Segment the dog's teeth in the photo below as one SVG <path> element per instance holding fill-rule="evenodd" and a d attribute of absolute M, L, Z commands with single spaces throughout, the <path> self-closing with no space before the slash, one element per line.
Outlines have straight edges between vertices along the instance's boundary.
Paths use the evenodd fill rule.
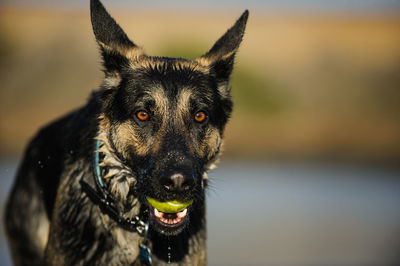
<path fill-rule="evenodd" d="M 177 214 L 178 217 L 181 218 L 185 217 L 187 213 L 187 209 L 184 210 L 178 213 Z"/>
<path fill-rule="evenodd" d="M 172 219 L 170 219 L 163 216 L 165 215 L 164 213 L 160 211 L 155 208 L 154 209 L 154 215 L 162 222 L 166 224 L 168 224 L 172 225 L 180 223 L 187 214 L 187 209 L 184 210 L 178 213 L 176 213 L 176 218 Z"/>
<path fill-rule="evenodd" d="M 163 213 L 159 211 L 155 208 L 154 209 L 154 213 L 156 217 L 161 218 L 163 217 Z"/>

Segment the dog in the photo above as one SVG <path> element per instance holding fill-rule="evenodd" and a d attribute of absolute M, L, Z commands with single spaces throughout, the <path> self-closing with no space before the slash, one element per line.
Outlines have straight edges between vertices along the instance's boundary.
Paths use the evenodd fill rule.
<path fill-rule="evenodd" d="M 207 53 L 194 60 L 149 56 L 130 40 L 99 0 L 91 0 L 90 5 L 93 31 L 102 56 L 105 77 L 99 89 L 93 92 L 86 105 L 70 113 L 41 129 L 28 145 L 7 203 L 5 217 L 6 232 L 14 265 L 207 265 L 206 244 L 205 193 L 208 181 L 207 171 L 213 168 L 220 152 L 224 130 L 232 111 L 231 89 L 229 81 L 237 51 L 243 37 L 248 16 L 247 9 L 236 22 L 213 46 Z"/>

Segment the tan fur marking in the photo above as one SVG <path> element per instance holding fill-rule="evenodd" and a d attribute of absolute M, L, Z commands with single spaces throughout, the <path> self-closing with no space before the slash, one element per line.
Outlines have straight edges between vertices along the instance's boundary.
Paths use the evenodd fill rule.
<path fill-rule="evenodd" d="M 207 57 L 202 57 L 204 56 L 197 58 L 194 60 L 204 67 L 209 66 L 214 62 L 214 61 Z"/>
<path fill-rule="evenodd" d="M 98 127 L 99 132 L 98 135 L 93 139 L 101 140 L 108 150 L 112 150 L 112 148 L 108 140 L 107 136 L 109 132 L 110 128 L 110 123 L 109 119 L 102 114 L 98 118 L 99 122 Z"/>
<path fill-rule="evenodd" d="M 39 241 L 40 247 L 44 250 L 48 242 L 50 228 L 50 224 L 48 218 L 43 215 L 40 215 L 39 218 L 38 229 Z"/>
<path fill-rule="evenodd" d="M 103 86 L 106 88 L 111 88 L 116 87 L 120 84 L 121 80 L 121 78 L 119 74 L 117 73 L 113 73 L 111 74 L 110 74 L 105 78 L 103 82 Z"/>
<path fill-rule="evenodd" d="M 102 140 L 107 142 L 106 139 L 106 135 L 108 134 L 110 127 L 110 121 L 108 117 L 107 118 L 104 114 L 100 114 L 98 118 L 99 123 L 98 124 L 98 130 L 99 132 L 97 136 L 95 136 L 95 140 L 96 139 Z"/>
<path fill-rule="evenodd" d="M 223 55 L 217 54 L 205 55 L 193 60 L 202 66 L 205 67 L 209 67 L 209 66 L 217 61 L 222 60 L 224 60 L 228 58 L 236 53 L 238 49 L 234 49 L 234 50 L 228 53 Z"/>
<path fill-rule="evenodd" d="M 117 150 L 126 158 L 129 156 L 126 153 L 128 147 L 133 146 L 136 150 L 139 155 L 143 155 L 147 153 L 149 149 L 148 145 L 140 145 L 139 138 L 136 133 L 132 125 L 128 121 L 116 126 L 114 139 L 113 140 Z M 101 140 L 108 150 L 113 150 L 109 142 L 108 137 L 110 130 L 110 123 L 108 118 L 103 115 L 99 116 L 99 135 L 94 138 Z M 103 161 L 102 164 L 107 163 Z"/>
<path fill-rule="evenodd" d="M 160 87 L 158 88 L 156 88 L 151 94 L 152 97 L 155 101 L 155 105 L 156 109 L 155 112 L 162 117 L 166 117 L 168 113 L 168 109 L 169 109 L 167 96 L 165 94 L 164 90 Z"/>
<path fill-rule="evenodd" d="M 155 137 L 155 141 L 152 144 L 151 149 L 151 153 L 154 154 L 155 154 L 160 150 L 163 137 L 165 136 L 165 133 L 163 129 L 161 128 L 158 133 L 159 134 Z"/>
<path fill-rule="evenodd" d="M 135 69 L 146 68 L 156 68 L 160 65 L 162 65 L 166 63 L 165 61 L 156 57 L 146 56 L 141 56 L 136 58 L 136 60 L 132 60 L 130 67 L 135 70 Z M 187 68 L 193 69 L 195 71 L 199 71 L 204 73 L 205 74 L 209 74 L 209 69 L 208 65 L 203 65 L 196 61 L 177 60 L 175 63 L 175 68 L 178 70 L 180 66 Z"/>
<path fill-rule="evenodd" d="M 116 147 L 119 152 L 121 152 L 124 157 L 127 158 L 129 154 L 125 154 L 129 147 L 130 146 L 134 146 L 136 154 L 141 155 L 146 155 L 149 151 L 151 147 L 152 140 L 150 139 L 145 140 L 145 143 L 142 143 L 134 128 L 130 122 L 124 122 L 116 127 L 116 135 L 114 140 L 113 140 Z"/>
<path fill-rule="evenodd" d="M 192 115 L 190 112 L 190 100 L 192 93 L 193 92 L 189 89 L 182 89 L 180 93 L 177 98 L 178 98 L 176 109 L 175 122 L 174 120 L 175 125 L 179 126 L 182 130 L 181 132 L 186 138 L 186 143 L 191 153 L 195 153 L 196 151 L 192 138 L 189 131 L 188 131 L 186 126 L 183 124 L 186 119 L 192 119 L 189 117 L 187 117 Z"/>
<path fill-rule="evenodd" d="M 229 83 L 230 82 L 222 82 L 218 84 L 218 90 L 222 98 L 229 98 L 230 96 L 231 87 Z"/>
<path fill-rule="evenodd" d="M 160 149 L 163 136 L 165 135 L 165 129 L 168 123 L 168 117 L 170 117 L 169 113 L 168 115 L 169 109 L 169 103 L 165 94 L 164 90 L 160 87 L 158 87 L 151 93 L 152 97 L 155 101 L 155 112 L 158 116 L 162 118 L 162 123 L 159 128 L 158 133 L 155 137 L 153 142 L 151 144 L 151 151 L 153 154 L 156 153 Z"/>
<path fill-rule="evenodd" d="M 219 148 L 221 144 L 221 138 L 220 134 L 218 130 L 214 128 L 211 128 L 207 130 L 207 135 L 206 133 L 205 141 L 202 148 L 203 151 L 206 150 L 208 151 L 207 158 L 210 159 L 217 153 Z"/>
<path fill-rule="evenodd" d="M 101 42 L 98 42 L 101 47 L 105 50 L 110 51 L 110 52 L 115 51 L 119 53 L 129 59 L 136 61 L 141 57 L 145 54 L 144 53 L 143 49 L 135 46 L 136 47 L 131 47 L 121 46 L 117 44 L 115 44 L 107 45 Z"/>
<path fill-rule="evenodd" d="M 177 105 L 176 109 L 177 113 L 177 120 L 178 118 L 180 122 L 184 120 L 187 116 L 189 114 L 190 106 L 189 107 L 190 102 L 190 98 L 192 94 L 190 90 L 188 89 L 182 89 L 178 97 Z"/>
<path fill-rule="evenodd" d="M 193 142 L 195 153 L 196 153 L 201 157 L 207 157 L 207 159 L 211 159 L 214 155 L 216 155 L 221 144 L 221 137 L 218 130 L 215 128 L 208 128 L 204 138 L 200 143 Z"/>

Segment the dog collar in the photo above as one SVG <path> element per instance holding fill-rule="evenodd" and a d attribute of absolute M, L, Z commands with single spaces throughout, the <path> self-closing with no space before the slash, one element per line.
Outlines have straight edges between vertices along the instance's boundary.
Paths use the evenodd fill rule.
<path fill-rule="evenodd" d="M 101 173 L 101 170 L 99 165 L 100 161 L 100 156 L 99 152 L 100 144 L 100 140 L 97 139 L 95 143 L 94 158 L 93 171 L 94 169 L 94 182 L 97 189 L 94 189 L 87 183 L 82 179 L 80 181 L 81 186 L 83 190 L 92 201 L 95 204 L 99 206 L 102 212 L 110 216 L 113 220 L 117 222 L 119 226 L 129 231 L 136 232 L 140 235 L 144 237 L 147 235 L 148 229 L 148 223 L 141 220 L 139 216 L 136 216 L 132 218 L 127 218 L 123 217 L 122 213 L 117 207 L 115 198 L 106 190 Z"/>

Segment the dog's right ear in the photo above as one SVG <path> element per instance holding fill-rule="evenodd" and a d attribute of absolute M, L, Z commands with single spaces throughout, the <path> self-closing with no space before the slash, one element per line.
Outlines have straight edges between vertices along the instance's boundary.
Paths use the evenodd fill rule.
<path fill-rule="evenodd" d="M 119 74 L 123 67 L 128 65 L 130 61 L 135 59 L 144 54 L 142 49 L 137 46 L 130 40 L 122 29 L 110 15 L 99 0 L 91 0 L 90 3 L 91 19 L 94 35 L 100 47 L 103 59 L 103 62 L 106 76 Z"/>

